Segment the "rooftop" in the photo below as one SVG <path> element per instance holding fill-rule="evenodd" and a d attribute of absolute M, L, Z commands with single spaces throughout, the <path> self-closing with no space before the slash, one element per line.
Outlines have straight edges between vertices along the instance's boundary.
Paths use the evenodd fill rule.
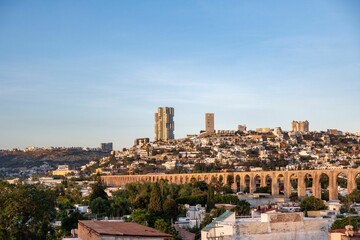
<path fill-rule="evenodd" d="M 171 238 L 172 236 L 168 234 L 162 232 L 156 229 L 141 225 L 141 224 L 130 222 L 120 222 L 102 221 L 98 221 L 89 220 L 85 221 L 79 221 L 79 225 L 83 225 L 101 235 L 124 236 L 128 236 L 151 237 L 158 237 Z"/>

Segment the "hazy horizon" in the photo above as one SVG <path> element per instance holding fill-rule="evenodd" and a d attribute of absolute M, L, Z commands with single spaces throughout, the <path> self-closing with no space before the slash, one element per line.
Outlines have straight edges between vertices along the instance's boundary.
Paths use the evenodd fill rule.
<path fill-rule="evenodd" d="M 154 138 L 154 113 L 159 106 L 175 107 L 175 138 L 182 138 L 189 134 L 199 133 L 204 128 L 206 111 L 215 113 L 215 129 L 236 129 L 238 124 L 245 124 L 250 129 L 265 127 L 291 130 L 291 120 L 309 120 L 310 131 L 325 131 L 332 128 L 354 133 L 360 129 L 360 2 L 355 0 L 345 1 L 304 1 L 298 2 L 226 1 L 60 1 L 0 1 L 0 149 L 23 148 L 30 146 L 98 147 L 100 142 L 113 142 L 115 150 L 132 146 L 134 139 L 142 137 Z"/>

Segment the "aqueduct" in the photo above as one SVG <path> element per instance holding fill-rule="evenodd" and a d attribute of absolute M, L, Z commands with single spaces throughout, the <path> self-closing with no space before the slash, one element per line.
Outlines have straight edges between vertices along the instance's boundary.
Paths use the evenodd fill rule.
<path fill-rule="evenodd" d="M 176 174 L 158 174 L 136 175 L 113 175 L 100 177 L 106 186 L 123 186 L 129 183 L 140 182 L 156 182 L 162 179 L 170 183 L 180 184 L 189 183 L 192 181 L 204 181 L 208 183 L 219 181 L 226 185 L 228 180 L 232 179 L 231 188 L 235 191 L 242 191 L 246 190 L 251 193 L 255 192 L 256 188 L 269 186 L 271 190 L 271 195 L 279 195 L 280 191 L 285 197 L 289 197 L 294 188 L 297 189 L 298 198 L 305 197 L 307 189 L 311 189 L 312 195 L 321 199 L 322 186 L 321 181 L 323 177 L 327 178 L 328 184 L 327 188 L 329 193 L 329 200 L 338 200 L 338 179 L 346 179 L 346 187 L 348 194 L 357 188 L 356 178 L 360 176 L 360 168 L 355 169 L 318 170 L 317 170 L 300 170 L 278 171 L 239 172 L 202 173 Z"/>

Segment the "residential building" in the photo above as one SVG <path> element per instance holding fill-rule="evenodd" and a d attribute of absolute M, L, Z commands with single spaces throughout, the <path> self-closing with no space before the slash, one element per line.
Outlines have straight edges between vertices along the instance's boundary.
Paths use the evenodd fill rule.
<path fill-rule="evenodd" d="M 185 204 L 185 209 L 187 210 L 186 215 L 186 217 L 179 217 L 178 221 L 174 223 L 176 224 L 180 226 L 180 227 L 187 228 L 199 227 L 202 221 L 204 220 L 206 212 L 206 208 L 201 206 L 200 204 L 199 204 L 195 206 L 191 206 L 187 204 Z"/>
<path fill-rule="evenodd" d="M 77 171 L 71 170 L 69 170 L 69 166 L 67 165 L 58 165 L 58 169 L 52 171 L 52 175 L 59 176 L 63 176 L 67 175 L 71 173 L 75 173 Z"/>
<path fill-rule="evenodd" d="M 111 142 L 107 143 L 102 143 L 100 144 L 100 148 L 102 152 L 109 152 L 113 151 L 113 143 Z"/>
<path fill-rule="evenodd" d="M 78 239 L 81 240 L 129 240 L 134 239 L 138 240 L 143 239 L 159 240 L 168 239 L 172 239 L 171 235 L 164 233 L 156 229 L 144 226 L 140 224 L 132 222 L 103 221 L 83 220 L 78 222 Z"/>
<path fill-rule="evenodd" d="M 155 114 L 155 141 L 161 140 L 165 140 L 174 139 L 174 119 L 173 121 L 174 113 L 174 108 L 170 107 L 159 107 L 156 113 Z"/>
<path fill-rule="evenodd" d="M 260 218 L 249 218 L 235 219 L 235 213 L 227 211 L 217 218 L 203 229 L 201 232 L 201 240 L 214 239 L 221 239 L 225 240 L 230 239 L 263 240 L 263 239 L 272 240 L 282 239 L 283 240 L 290 240 L 294 239 L 305 240 L 311 239 L 326 240 L 328 239 L 328 224 L 327 220 L 320 218 L 304 218 L 303 213 L 262 213 Z"/>
<path fill-rule="evenodd" d="M 256 132 L 259 133 L 268 133 L 272 130 L 269 128 L 256 128 Z"/>
<path fill-rule="evenodd" d="M 146 144 L 150 142 L 150 139 L 148 138 L 137 138 L 136 140 L 135 138 L 134 145 L 135 146 L 141 146 Z"/>
<path fill-rule="evenodd" d="M 214 113 L 206 113 L 205 116 L 205 131 L 208 133 L 214 133 L 215 129 L 214 128 Z"/>
<path fill-rule="evenodd" d="M 247 128 L 246 125 L 238 125 L 238 131 L 243 132 L 245 132 Z"/>

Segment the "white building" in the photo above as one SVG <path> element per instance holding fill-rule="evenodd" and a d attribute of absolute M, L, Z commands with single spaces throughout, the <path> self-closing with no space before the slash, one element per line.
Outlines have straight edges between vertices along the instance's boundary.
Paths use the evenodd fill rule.
<path fill-rule="evenodd" d="M 303 213 L 270 213 L 262 214 L 260 218 L 251 218 L 235 219 L 235 213 L 227 211 L 204 228 L 201 232 L 201 240 L 214 239 L 221 239 L 225 240 L 230 239 L 263 240 L 263 239 L 270 240 L 291 240 L 295 239 L 300 240 L 328 240 L 328 225 L 326 220 L 318 218 L 304 218 Z"/>
<path fill-rule="evenodd" d="M 186 217 L 180 217 L 176 223 L 178 225 L 183 228 L 187 228 L 188 227 L 192 228 L 196 226 L 199 227 L 202 221 L 204 220 L 206 212 L 206 208 L 201 206 L 200 204 L 199 204 L 195 206 L 190 206 L 187 204 L 185 204 L 185 208 L 187 209 Z"/>

